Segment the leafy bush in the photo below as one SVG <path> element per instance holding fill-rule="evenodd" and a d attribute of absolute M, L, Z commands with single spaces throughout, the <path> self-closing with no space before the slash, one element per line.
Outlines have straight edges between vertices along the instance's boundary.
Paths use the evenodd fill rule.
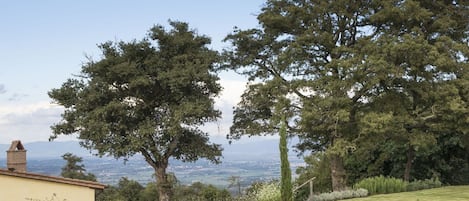
<path fill-rule="evenodd" d="M 441 187 L 442 184 L 437 177 L 434 179 L 416 180 L 417 181 L 410 182 L 407 187 L 407 191 L 414 191 L 426 189 L 436 188 Z"/>
<path fill-rule="evenodd" d="M 401 179 L 394 178 L 381 176 L 376 177 L 368 178 L 367 178 L 357 183 L 354 187 L 355 189 L 362 188 L 367 189 L 368 191 L 371 195 L 375 194 L 379 194 L 394 193 L 403 192 L 407 191 L 408 182 L 406 182 Z"/>
<path fill-rule="evenodd" d="M 279 185 L 278 183 L 273 183 L 273 182 L 262 186 L 256 194 L 256 201 L 280 201 L 281 199 L 281 195 Z"/>
<path fill-rule="evenodd" d="M 365 189 L 359 188 L 361 189 L 352 190 L 338 191 L 340 192 L 323 193 L 318 195 L 314 195 L 309 198 L 308 201 L 333 201 L 345 199 L 356 198 L 361 197 L 365 197 L 368 195 L 368 191 Z"/>
<path fill-rule="evenodd" d="M 281 201 L 281 196 L 279 182 L 273 181 L 274 182 L 260 183 L 254 183 L 248 190 L 248 194 L 246 195 L 231 199 L 234 201 Z"/>

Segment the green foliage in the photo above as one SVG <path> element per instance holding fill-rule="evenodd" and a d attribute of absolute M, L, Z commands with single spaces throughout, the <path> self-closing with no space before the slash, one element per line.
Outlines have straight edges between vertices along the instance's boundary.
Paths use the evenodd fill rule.
<path fill-rule="evenodd" d="M 109 186 L 103 191 L 97 194 L 96 201 L 157 201 L 159 196 L 157 188 L 157 184 L 153 182 L 149 183 L 144 187 L 136 181 L 128 179 L 124 177 L 119 180 L 118 186 Z M 219 189 L 211 185 L 204 184 L 199 182 L 197 182 L 190 185 L 175 185 L 171 200 L 176 201 L 231 201 L 232 199 L 230 193 L 225 189 Z"/>
<path fill-rule="evenodd" d="M 127 201 L 139 201 L 141 200 L 140 195 L 141 191 L 144 190 L 144 187 L 136 181 L 127 179 L 128 178 L 124 177 L 120 179 L 118 183 L 119 195 Z"/>
<path fill-rule="evenodd" d="M 271 182 L 261 186 L 256 193 L 255 198 L 256 201 L 281 201 L 281 193 L 279 185 L 277 182 Z"/>
<path fill-rule="evenodd" d="M 142 201 L 152 201 L 156 200 L 159 196 L 158 195 L 157 186 L 155 182 L 149 182 L 151 183 L 147 183 L 144 189 L 140 191 L 140 197 Z"/>
<path fill-rule="evenodd" d="M 283 119 L 279 133 L 280 137 L 280 141 L 279 144 L 281 163 L 281 182 L 280 180 L 281 200 L 284 201 L 292 201 L 293 197 L 292 180 L 291 176 L 292 178 L 291 170 L 288 158 L 287 138 L 286 123 L 284 117 Z"/>
<path fill-rule="evenodd" d="M 225 189 L 219 189 L 212 185 L 208 185 L 198 182 L 196 182 L 189 186 L 180 185 L 182 186 L 176 186 L 174 190 L 174 195 L 172 200 L 179 201 L 230 201 L 231 197 L 230 193 Z"/>
<path fill-rule="evenodd" d="M 371 194 L 369 195 L 378 194 L 395 193 L 408 191 L 407 190 L 408 182 L 402 180 L 402 179 L 391 178 L 389 177 L 379 176 L 377 177 L 367 178 L 355 184 L 354 187 L 356 189 L 362 188 L 367 190 Z"/>
<path fill-rule="evenodd" d="M 250 186 L 249 186 L 245 189 L 245 193 L 248 195 L 252 195 L 257 193 L 256 192 L 260 190 L 266 183 L 270 183 L 268 182 L 254 181 L 256 182 L 251 183 Z M 273 182 L 277 182 L 275 181 L 270 181 Z"/>
<path fill-rule="evenodd" d="M 442 183 L 436 178 L 432 179 L 418 180 L 410 182 L 407 186 L 407 191 L 414 191 L 421 190 L 425 189 L 438 188 L 442 186 Z"/>
<path fill-rule="evenodd" d="M 368 192 L 366 189 L 360 188 L 361 189 L 352 190 L 348 190 L 335 192 L 327 193 L 322 193 L 317 195 L 313 195 L 307 200 L 310 201 L 333 201 L 345 199 L 356 198 L 364 197 L 368 196 Z"/>
<path fill-rule="evenodd" d="M 442 186 L 442 184 L 437 178 L 433 179 L 417 180 L 410 182 L 403 181 L 402 179 L 391 178 L 389 177 L 379 176 L 377 177 L 367 178 L 355 184 L 354 187 L 355 189 L 359 188 L 363 188 L 368 190 L 371 195 L 376 194 L 383 194 L 403 192 L 410 191 L 414 191 L 433 188 L 438 188 Z"/>
<path fill-rule="evenodd" d="M 120 195 L 119 190 L 117 187 L 113 186 L 106 186 L 106 188 L 105 189 L 101 191 L 97 191 L 95 197 L 96 201 L 125 201 L 125 199 Z"/>
<path fill-rule="evenodd" d="M 281 194 L 280 185 L 279 183 L 275 181 L 270 181 L 272 182 L 258 182 L 254 183 L 248 188 L 247 193 L 246 195 L 241 196 L 233 198 L 233 201 L 282 201 Z"/>
<path fill-rule="evenodd" d="M 226 201 L 230 200 L 231 196 L 230 192 L 229 191 L 225 189 L 221 190 L 211 185 L 209 185 L 209 187 L 205 189 L 203 193 L 202 193 L 204 198 L 208 201 Z"/>
<path fill-rule="evenodd" d="M 461 114 L 468 115 L 467 91 L 460 88 L 460 83 L 465 83 L 465 73 L 461 73 L 461 69 L 467 69 L 467 45 L 461 46 L 468 37 L 467 16 L 469 12 L 467 2 L 423 1 L 407 0 L 400 3 L 394 2 L 379 3 L 383 8 L 370 17 L 372 23 L 390 25 L 380 31 L 382 35 L 375 41 L 381 48 L 371 49 L 369 61 L 378 62 L 379 66 L 387 67 L 387 78 L 377 76 L 382 80 L 375 93 L 380 95 L 373 98 L 369 105 L 369 112 L 365 114 L 360 122 L 361 136 L 357 141 L 360 149 L 365 149 L 370 157 L 358 159 L 357 163 L 374 162 L 363 167 L 373 167 L 369 170 L 362 170 L 361 174 L 366 171 L 369 176 L 383 174 L 397 177 L 421 179 L 443 174 L 448 175 L 456 174 L 465 175 L 454 171 L 448 171 L 449 156 L 445 150 L 450 149 L 460 149 L 454 146 L 443 145 L 447 139 L 443 139 L 441 135 L 449 135 L 460 138 L 468 127 L 460 123 Z M 463 161 L 467 161 L 467 157 L 453 156 L 463 166 Z M 449 33 L 441 27 L 452 27 L 454 33 Z M 404 145 L 405 152 L 395 150 L 399 145 Z M 449 183 L 457 180 L 445 179 Z M 378 144 L 381 149 L 373 148 Z M 461 56 L 466 59 L 456 59 Z M 451 76 L 457 74 L 461 76 Z M 400 171 L 400 175 L 395 174 Z"/>
<path fill-rule="evenodd" d="M 96 177 L 94 174 L 90 173 L 86 173 L 86 170 L 84 164 L 81 164 L 83 160 L 82 157 L 80 157 L 76 156 L 71 153 L 67 153 L 61 156 L 66 162 L 66 164 L 62 167 L 61 176 L 67 178 L 78 179 L 92 181 L 96 181 Z"/>
<path fill-rule="evenodd" d="M 330 173 L 330 166 L 329 168 L 330 163 L 326 154 L 324 153 L 316 153 L 308 156 L 304 158 L 306 165 L 305 167 L 299 167 L 296 171 L 298 177 L 295 181 L 295 185 L 297 186 L 302 184 L 311 178 L 315 177 L 314 183 L 314 192 L 328 192 L 332 191 L 332 185 Z M 306 200 L 309 196 L 309 188 L 303 187 L 297 191 L 295 196 L 296 200 Z"/>
<path fill-rule="evenodd" d="M 155 183 L 153 182 L 149 183 L 144 187 L 136 181 L 127 179 L 126 177 L 122 177 L 119 181 L 117 186 L 108 186 L 102 191 L 97 193 L 96 201 L 153 201 L 158 200 L 158 191 Z"/>
<path fill-rule="evenodd" d="M 107 42 L 100 45 L 102 56 L 100 60 L 95 61 L 91 60 L 83 65 L 80 75 L 66 81 L 60 88 L 50 90 L 49 95 L 56 103 L 65 107 L 61 121 L 52 126 L 53 133 L 51 140 L 61 135 L 69 135 L 77 133 L 82 145 L 86 148 L 97 150 L 99 155 L 109 155 L 118 158 L 128 158 L 138 153 L 144 156 L 145 160 L 155 169 L 158 184 L 160 200 L 165 201 L 170 200 L 171 188 L 167 180 L 166 169 L 171 157 L 184 161 L 194 161 L 204 157 L 217 164 L 221 155 L 222 147 L 218 144 L 210 143 L 207 133 L 198 128 L 205 123 L 213 121 L 220 117 L 220 111 L 214 108 L 214 98 L 221 90 L 215 70 L 215 63 L 219 60 L 217 52 L 209 49 L 210 39 L 205 36 L 200 36 L 185 23 L 179 22 L 169 22 L 173 29 L 167 30 L 162 26 L 156 26 L 151 29 L 147 37 L 139 41 L 123 42 Z"/>

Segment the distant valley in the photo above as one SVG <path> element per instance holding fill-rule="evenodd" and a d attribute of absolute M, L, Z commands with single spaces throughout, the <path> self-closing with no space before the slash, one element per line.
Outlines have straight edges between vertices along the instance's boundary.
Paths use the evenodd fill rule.
<path fill-rule="evenodd" d="M 231 176 L 240 176 L 242 185 L 246 186 L 256 181 L 260 181 L 271 180 L 279 178 L 280 172 L 280 163 L 278 149 L 278 141 L 274 139 L 262 140 L 248 140 L 237 142 L 231 145 L 221 143 L 224 148 L 224 156 L 221 164 L 212 164 L 205 160 L 200 160 L 193 163 L 184 163 L 175 160 L 171 161 L 168 172 L 173 172 L 182 184 L 188 184 L 199 181 L 205 183 L 209 183 L 221 187 L 225 187 L 229 184 L 228 179 Z M 87 150 L 79 146 L 78 142 L 74 141 L 66 142 L 43 142 L 27 143 L 23 146 L 28 150 L 28 171 L 55 176 L 60 175 L 61 169 L 65 162 L 61 157 L 62 154 L 69 152 L 84 158 L 83 163 L 88 171 L 96 175 L 99 181 L 106 184 L 116 184 L 121 177 L 126 177 L 137 181 L 143 184 L 154 181 L 153 172 L 152 168 L 138 155 L 125 162 L 121 159 L 117 160 L 111 157 L 105 157 L 101 158 L 94 156 Z M 290 161 L 292 168 L 292 173 L 299 166 L 304 166 L 303 160 L 297 157 L 295 152 L 291 152 L 290 157 Z M 6 164 L 6 153 L 0 156 L 0 168 L 5 168 Z M 7 150 L 10 145 L 0 144 L 0 150 Z"/>

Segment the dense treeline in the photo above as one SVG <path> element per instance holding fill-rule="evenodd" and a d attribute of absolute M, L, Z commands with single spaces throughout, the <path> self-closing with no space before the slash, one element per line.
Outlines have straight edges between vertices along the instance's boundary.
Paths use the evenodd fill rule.
<path fill-rule="evenodd" d="M 136 181 L 127 179 L 128 178 L 122 177 L 116 186 L 109 186 L 103 191 L 97 193 L 96 201 L 155 201 L 158 197 L 158 192 L 154 181 L 143 186 Z M 174 190 L 171 196 L 173 201 L 229 201 L 232 199 L 230 192 L 224 189 L 220 189 L 212 185 L 202 184 L 204 183 L 196 182 L 190 185 L 181 185 L 175 182 L 172 187 Z"/>
<path fill-rule="evenodd" d="M 156 182 L 150 182 L 144 186 L 136 181 L 123 177 L 119 181 L 117 185 L 109 185 L 102 191 L 96 191 L 96 201 L 153 201 L 157 200 L 159 196 Z M 232 197 L 229 191 L 225 189 L 220 189 L 214 186 L 196 182 L 190 185 L 183 185 L 179 183 L 175 175 L 170 173 L 168 176 L 168 182 L 174 190 L 172 195 L 172 200 L 177 201 L 230 201 Z M 68 178 L 78 179 L 92 181 L 96 181 L 96 177 L 91 173 L 87 173 L 84 164 L 82 164 L 83 159 L 71 153 L 67 153 L 62 156 L 66 163 L 62 168 L 61 176 Z"/>

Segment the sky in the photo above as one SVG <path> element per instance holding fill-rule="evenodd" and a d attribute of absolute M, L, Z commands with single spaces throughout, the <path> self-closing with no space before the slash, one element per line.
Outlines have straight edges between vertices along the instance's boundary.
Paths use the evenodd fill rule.
<path fill-rule="evenodd" d="M 60 87 L 63 82 L 80 72 L 82 64 L 88 55 L 94 59 L 100 59 L 100 52 L 96 45 L 108 41 L 126 41 L 142 39 L 151 27 L 159 24 L 169 28 L 168 19 L 186 22 L 199 33 L 213 38 L 211 48 L 219 50 L 229 46 L 221 41 L 236 26 L 242 29 L 258 27 L 256 17 L 265 1 L 261 0 L 203 0 L 199 1 L 181 0 L 147 0 L 135 1 L 113 0 L 82 0 L 78 1 L 66 0 L 43 0 L 39 1 L 13 0 L 0 1 L 0 144 L 8 144 L 13 140 L 19 139 L 24 142 L 47 141 L 51 133 L 50 126 L 60 121 L 63 108 L 53 103 L 46 93 L 52 89 Z M 232 111 L 245 87 L 245 78 L 230 72 L 220 74 L 220 83 L 225 89 L 216 101 L 216 106 L 223 114 L 220 120 L 203 128 L 214 137 L 225 136 L 229 131 L 232 119 Z M 62 141 L 73 140 L 75 136 L 61 136 L 57 140 Z"/>

